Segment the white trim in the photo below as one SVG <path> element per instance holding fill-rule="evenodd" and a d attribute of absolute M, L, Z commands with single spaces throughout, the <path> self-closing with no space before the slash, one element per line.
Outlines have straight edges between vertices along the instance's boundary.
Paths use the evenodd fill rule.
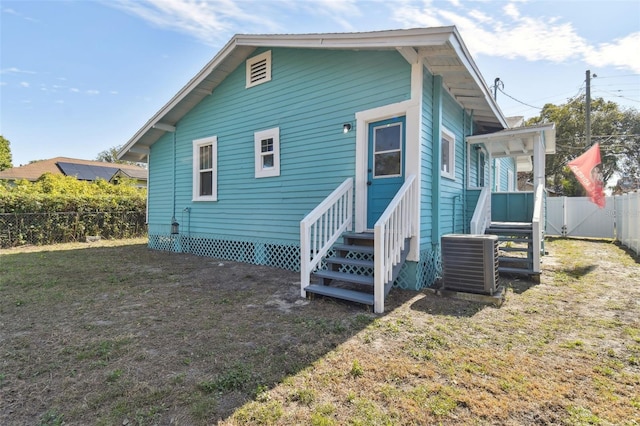
<path fill-rule="evenodd" d="M 405 153 L 417 153 L 419 148 L 417 145 L 419 132 L 418 125 L 419 121 L 419 107 L 416 102 L 410 100 L 362 111 L 356 112 L 356 154 L 355 177 L 355 232 L 362 232 L 367 230 L 366 216 L 367 212 L 367 191 L 368 127 L 369 123 L 403 115 L 405 116 Z M 416 164 L 419 169 L 419 160 L 417 155 L 405 156 L 405 177 L 416 172 Z"/>
<path fill-rule="evenodd" d="M 266 82 L 271 81 L 271 71 L 272 67 L 271 52 L 270 50 L 263 53 L 250 58 L 246 60 L 246 89 Z M 263 61 L 265 61 L 264 76 L 254 80 L 253 71 L 253 66 L 258 63 Z"/>
<path fill-rule="evenodd" d="M 280 146 L 279 127 L 260 131 L 254 133 L 255 165 L 255 178 L 261 178 L 279 176 L 280 174 Z M 268 153 L 262 153 L 262 141 L 266 140 L 271 138 L 273 141 L 273 150 Z M 266 155 L 273 155 L 273 166 L 265 168 L 263 160 Z"/>
<path fill-rule="evenodd" d="M 193 155 L 192 159 L 193 181 L 192 186 L 193 190 L 192 195 L 192 201 L 196 202 L 203 201 L 217 201 L 217 140 L 217 136 L 214 136 L 193 140 Z M 212 195 L 208 196 L 204 196 L 200 195 L 200 176 L 199 151 L 201 146 L 211 145 L 212 149 Z"/>
<path fill-rule="evenodd" d="M 447 165 L 448 170 L 443 170 L 442 157 L 440 163 L 440 172 L 442 177 L 450 179 L 455 180 L 456 172 L 456 163 L 455 159 L 456 149 L 456 141 L 455 134 L 450 131 L 443 126 L 441 130 L 441 136 L 439 142 L 442 144 L 443 139 L 447 141 L 449 145 L 448 154 L 449 161 Z M 441 156 L 445 153 L 441 148 Z"/>
<path fill-rule="evenodd" d="M 515 192 L 517 190 L 514 171 L 510 168 L 507 172 L 508 176 L 508 184 L 507 191 L 511 192 Z"/>
<path fill-rule="evenodd" d="M 494 186 L 493 188 L 494 192 L 501 192 L 501 161 L 499 158 L 495 158 L 494 161 Z"/>

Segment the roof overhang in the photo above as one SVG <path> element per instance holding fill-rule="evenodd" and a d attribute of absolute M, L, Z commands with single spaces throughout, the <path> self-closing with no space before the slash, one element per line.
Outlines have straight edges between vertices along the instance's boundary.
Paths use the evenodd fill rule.
<path fill-rule="evenodd" d="M 554 154 L 556 150 L 556 136 L 555 123 L 547 123 L 533 126 L 512 128 L 489 134 L 470 136 L 466 138 L 468 144 L 482 144 L 494 158 L 515 157 L 517 161 L 518 171 L 532 171 L 531 158 L 534 153 L 534 144 L 542 144 L 545 154 Z"/>
<path fill-rule="evenodd" d="M 177 122 L 207 96 L 211 95 L 219 84 L 240 65 L 259 47 L 361 50 L 396 50 L 409 62 L 422 61 L 432 74 L 441 75 L 446 89 L 461 106 L 470 111 L 483 132 L 494 131 L 509 127 L 506 120 L 495 101 L 455 27 L 424 28 L 358 33 L 309 34 L 293 35 L 236 35 L 223 47 L 221 51 L 137 132 L 123 147 L 118 154 L 119 159 L 138 162 L 146 161 L 151 145 L 167 132 L 175 131 Z"/>

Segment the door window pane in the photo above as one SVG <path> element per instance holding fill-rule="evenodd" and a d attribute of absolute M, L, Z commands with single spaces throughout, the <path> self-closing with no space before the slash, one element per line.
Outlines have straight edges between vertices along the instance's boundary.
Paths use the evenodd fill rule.
<path fill-rule="evenodd" d="M 393 125 L 391 126 L 379 127 L 375 129 L 375 152 L 394 150 L 399 150 L 401 141 L 401 125 Z"/>
<path fill-rule="evenodd" d="M 374 139 L 374 151 L 373 155 L 374 165 L 374 178 L 385 177 L 393 177 L 402 175 L 402 124 L 398 123 L 378 127 L 374 129 L 373 135 Z"/>
<path fill-rule="evenodd" d="M 395 176 L 400 175 L 401 171 L 401 155 L 399 151 L 397 152 L 391 152 L 379 154 L 375 154 L 375 176 L 379 177 L 382 176 L 388 176 L 390 175 Z"/>

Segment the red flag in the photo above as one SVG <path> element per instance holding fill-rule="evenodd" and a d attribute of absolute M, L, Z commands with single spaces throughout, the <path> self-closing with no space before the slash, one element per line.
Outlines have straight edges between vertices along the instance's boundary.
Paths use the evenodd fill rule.
<path fill-rule="evenodd" d="M 568 163 L 568 166 L 585 189 L 591 200 L 601 208 L 605 207 L 605 198 L 604 194 L 602 174 L 599 166 L 601 163 L 600 151 L 598 142 L 585 152 L 585 153 Z"/>

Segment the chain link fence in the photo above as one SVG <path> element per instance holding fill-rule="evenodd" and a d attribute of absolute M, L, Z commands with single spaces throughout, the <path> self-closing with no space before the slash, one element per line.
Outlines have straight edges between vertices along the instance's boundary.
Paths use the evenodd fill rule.
<path fill-rule="evenodd" d="M 99 236 L 105 239 L 134 238 L 147 235 L 146 216 L 146 211 L 108 211 L 104 212 L 66 212 L 44 213 L 0 213 L 0 248 L 9 248 L 27 244 L 38 245 L 86 241 L 87 236 Z"/>

